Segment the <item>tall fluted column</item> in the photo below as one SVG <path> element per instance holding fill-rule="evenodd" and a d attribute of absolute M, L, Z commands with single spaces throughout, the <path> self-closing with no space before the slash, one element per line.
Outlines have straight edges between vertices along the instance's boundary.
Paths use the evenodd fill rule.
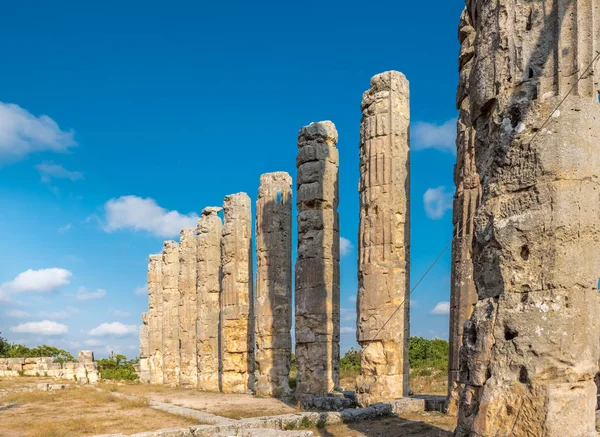
<path fill-rule="evenodd" d="M 197 350 L 196 329 L 197 313 L 196 264 L 197 249 L 194 227 L 181 230 L 179 252 L 179 275 L 178 286 L 180 298 L 179 307 L 179 331 L 180 369 L 179 386 L 196 388 L 198 382 L 197 367 Z"/>
<path fill-rule="evenodd" d="M 226 393 L 244 393 L 254 389 L 254 322 L 253 299 L 252 229 L 251 205 L 249 197 L 245 192 L 226 196 L 224 203 L 224 223 L 221 242 L 222 282 L 221 309 L 221 343 L 222 347 L 221 362 L 221 390 Z"/>
<path fill-rule="evenodd" d="M 141 382 L 146 383 L 150 382 L 149 354 L 149 336 L 148 317 L 148 313 L 142 313 L 142 324 L 140 327 L 139 340 L 140 338 L 139 364 L 139 368 L 140 372 L 139 377 Z"/>
<path fill-rule="evenodd" d="M 292 291 L 292 192 L 291 187 L 292 179 L 288 173 L 278 172 L 261 175 L 256 212 L 257 287 L 255 303 L 256 319 L 256 360 L 257 364 L 256 385 L 256 395 L 282 397 L 289 392 L 289 375 L 291 359 Z"/>
<path fill-rule="evenodd" d="M 404 75 L 396 71 L 387 71 L 371 78 L 371 88 L 363 94 L 360 151 L 360 216 L 357 315 L 357 339 L 362 348 L 361 357 L 361 373 L 356 382 L 357 401 L 363 406 L 407 396 L 409 391 L 408 373 L 409 307 L 409 251 L 410 239 L 409 206 L 409 124 L 410 120 L 409 99 L 409 85 Z"/>
<path fill-rule="evenodd" d="M 470 0 L 468 11 L 476 32 L 474 57 L 470 77 L 471 121 L 475 130 L 475 161 L 482 185 L 482 196 L 475 220 L 473 259 L 478 301 L 464 331 L 460 377 L 465 386 L 461 399 L 456 436 L 493 436 L 596 437 L 595 424 L 596 388 L 593 378 L 598 369 L 600 328 L 600 294 L 597 288 L 600 265 L 600 195 L 600 107 L 596 82 L 598 64 L 577 83 L 599 48 L 600 0 L 551 0 L 540 2 Z"/>
<path fill-rule="evenodd" d="M 150 381 L 153 384 L 163 384 L 162 335 L 163 306 L 162 287 L 162 255 L 150 255 L 149 260 L 147 282 L 149 307 L 148 318 L 149 353 Z"/>
<path fill-rule="evenodd" d="M 457 94 L 457 107 L 460 111 L 457 126 L 457 155 L 454 176 L 456 188 L 453 212 L 454 236 L 452 247 L 449 346 L 448 400 L 447 409 L 448 414 L 457 415 L 458 401 L 463 387 L 459 380 L 460 350 L 462 343 L 464 324 L 470 317 L 478 299 L 473 276 L 472 248 L 473 238 L 474 216 L 481 194 L 481 188 L 475 164 L 475 133 L 470 117 L 469 78 L 473 62 L 475 32 L 468 14 L 465 9 L 461 17 L 459 29 L 459 39 L 461 46 L 459 61 L 459 84 Z"/>
<path fill-rule="evenodd" d="M 173 241 L 166 241 L 164 244 L 162 264 L 162 290 L 163 304 L 162 335 L 163 371 L 163 383 L 170 386 L 178 386 L 180 373 L 179 336 L 179 313 L 180 295 L 178 287 L 179 270 L 180 266 L 179 261 L 179 245 Z"/>
<path fill-rule="evenodd" d="M 204 209 L 198 222 L 196 234 L 197 242 L 197 314 L 198 388 L 204 391 L 219 391 L 219 341 L 220 319 L 220 297 L 221 285 L 220 281 L 221 269 L 221 244 L 222 222 L 218 214 L 223 209 L 219 207 L 209 207 Z"/>
<path fill-rule="evenodd" d="M 338 151 L 336 147 L 338 135 L 333 122 L 325 121 L 304 126 L 299 132 L 298 142 L 297 168 L 298 249 L 295 273 L 295 302 L 296 358 L 298 373 L 296 395 L 329 393 L 339 386 L 340 293 L 339 286 L 339 216 L 337 211 L 338 203 Z"/>

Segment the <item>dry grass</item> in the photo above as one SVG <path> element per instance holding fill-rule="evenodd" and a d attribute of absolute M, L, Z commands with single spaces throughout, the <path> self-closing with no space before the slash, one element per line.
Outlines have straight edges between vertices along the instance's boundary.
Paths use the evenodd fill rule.
<path fill-rule="evenodd" d="M 11 407 L 1 411 L 0 435 L 4 437 L 41 437 L 86 436 L 98 434 L 119 433 L 131 434 L 139 432 L 171 427 L 181 427 L 199 424 L 195 420 L 151 409 L 148 400 L 144 397 L 133 399 L 115 396 L 106 391 L 101 391 L 88 387 L 73 387 L 63 390 L 44 392 L 13 392 L 0 397 L 0 407 L 10 405 Z"/>
<path fill-rule="evenodd" d="M 415 394 L 442 395 L 446 395 L 448 388 L 447 384 L 448 374 L 435 369 L 422 369 L 418 371 L 411 371 L 410 378 L 410 384 L 411 388 Z"/>

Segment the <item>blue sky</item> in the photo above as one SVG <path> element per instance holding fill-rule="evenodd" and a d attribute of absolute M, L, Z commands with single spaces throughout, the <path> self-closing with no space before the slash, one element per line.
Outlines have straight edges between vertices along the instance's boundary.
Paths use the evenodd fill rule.
<path fill-rule="evenodd" d="M 402 71 L 411 83 L 412 141 L 411 166 L 411 273 L 413 285 L 451 239 L 457 68 L 457 25 L 463 4 L 461 0 L 421 2 L 380 1 L 368 4 L 359 1 L 169 2 L 106 1 L 99 4 L 78 1 L 10 3 L 3 7 L 0 36 L 4 42 L 0 85 L 0 333 L 10 341 L 33 345 L 45 343 L 72 350 L 92 348 L 101 356 L 112 350 L 137 356 L 139 315 L 148 308 L 145 287 L 148 254 L 160 252 L 164 239 L 178 238 L 178 228 L 191 225 L 204 206 L 219 205 L 226 194 L 244 191 L 255 201 L 261 172 L 287 171 L 295 178 L 296 139 L 299 128 L 313 121 L 332 120 L 339 131 L 341 232 L 346 250 L 341 262 L 342 310 L 342 351 L 355 344 L 356 246 L 358 227 L 358 150 L 361 96 L 373 75 L 391 69 Z M 411 335 L 448 337 L 449 267 L 449 251 L 414 293 L 411 314 Z"/>

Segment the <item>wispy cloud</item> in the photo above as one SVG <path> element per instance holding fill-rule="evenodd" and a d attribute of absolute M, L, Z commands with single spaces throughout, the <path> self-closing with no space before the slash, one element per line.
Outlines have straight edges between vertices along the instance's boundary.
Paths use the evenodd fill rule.
<path fill-rule="evenodd" d="M 131 316 L 131 313 L 123 311 L 118 310 L 114 310 L 112 313 L 114 317 L 121 318 L 126 318 Z"/>
<path fill-rule="evenodd" d="M 14 161 L 34 152 L 49 151 L 63 153 L 76 146 L 73 131 L 63 131 L 54 120 L 45 115 L 37 117 L 18 105 L 0 102 L 0 163 Z"/>
<path fill-rule="evenodd" d="M 355 328 L 351 327 L 341 327 L 340 332 L 342 334 L 355 334 L 356 330 Z"/>
<path fill-rule="evenodd" d="M 79 287 L 75 296 L 77 300 L 84 301 L 91 300 L 100 299 L 106 296 L 106 291 L 102 289 L 98 289 L 95 291 L 91 291 L 83 287 Z"/>
<path fill-rule="evenodd" d="M 134 291 L 134 294 L 138 296 L 147 296 L 148 294 L 147 287 L 146 285 L 142 285 L 137 287 L 136 287 Z"/>
<path fill-rule="evenodd" d="M 441 302 L 437 303 L 433 310 L 431 312 L 432 315 L 448 315 L 450 311 L 450 302 Z"/>
<path fill-rule="evenodd" d="M 72 224 L 70 223 L 67 224 L 59 228 L 58 228 L 57 232 L 60 233 L 64 233 L 70 230 L 72 226 Z"/>
<path fill-rule="evenodd" d="M 105 223 L 102 229 L 106 232 L 114 232 L 120 230 L 124 230 L 145 231 L 157 237 L 168 238 L 178 236 L 182 228 L 191 227 L 195 227 L 197 222 L 198 216 L 194 212 L 187 215 L 174 211 L 170 211 L 159 206 L 154 199 L 148 198 L 142 198 L 130 195 L 107 201 L 104 206 L 105 214 Z"/>
<path fill-rule="evenodd" d="M 9 310 L 5 312 L 5 316 L 12 318 L 17 318 L 21 319 L 30 317 L 30 315 L 28 312 L 21 310 Z"/>
<path fill-rule="evenodd" d="M 41 181 L 45 183 L 49 183 L 53 179 L 66 179 L 71 181 L 75 181 L 83 179 L 83 173 L 76 171 L 70 171 L 64 168 L 62 165 L 56 164 L 53 162 L 44 162 L 37 165 L 36 167 L 41 177 Z"/>
<path fill-rule="evenodd" d="M 428 217 L 434 220 L 440 219 L 445 215 L 446 211 L 453 209 L 453 193 L 446 191 L 446 187 L 441 186 L 436 188 L 430 188 L 424 193 L 423 198 L 425 212 Z"/>
<path fill-rule="evenodd" d="M 30 269 L 17 275 L 12 281 L 1 284 L 0 289 L 6 292 L 36 292 L 45 293 L 54 291 L 65 285 L 69 285 L 72 274 L 69 270 L 58 268 L 48 268 L 37 270 Z"/>
<path fill-rule="evenodd" d="M 350 240 L 346 238 L 342 237 L 340 237 L 340 256 L 344 256 L 350 253 L 353 247 L 353 246 Z"/>
<path fill-rule="evenodd" d="M 137 332 L 137 326 L 131 325 L 125 325 L 119 322 L 113 322 L 111 323 L 104 323 L 93 329 L 89 331 L 89 335 L 95 337 L 105 337 L 103 336 L 121 337 L 134 334 Z"/>
<path fill-rule="evenodd" d="M 68 333 L 68 326 L 53 321 L 47 320 L 38 322 L 31 322 L 20 324 L 16 326 L 10 327 L 11 332 L 18 333 L 34 334 L 46 336 L 60 335 Z"/>
<path fill-rule="evenodd" d="M 456 153 L 456 145 L 457 119 L 453 118 L 440 125 L 434 123 L 420 122 L 415 123 L 411 131 L 411 145 L 414 150 L 433 149 L 445 152 Z"/>

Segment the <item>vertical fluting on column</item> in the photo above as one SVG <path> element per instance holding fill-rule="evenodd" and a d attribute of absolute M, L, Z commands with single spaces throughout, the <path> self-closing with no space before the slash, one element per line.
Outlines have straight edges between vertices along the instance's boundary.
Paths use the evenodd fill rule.
<path fill-rule="evenodd" d="M 179 340 L 179 313 L 180 295 L 178 287 L 179 271 L 180 266 L 179 259 L 179 245 L 173 241 L 167 241 L 164 243 L 162 263 L 162 290 L 163 304 L 162 343 L 163 365 L 163 383 L 173 387 L 179 385 L 180 365 Z"/>
<path fill-rule="evenodd" d="M 600 107 L 596 90 L 589 90 L 600 66 L 596 65 L 579 83 L 575 82 L 590 61 L 590 48 L 597 47 L 599 0 L 553 0 L 538 2 L 471 0 L 468 9 L 476 34 L 473 64 L 470 75 L 471 122 L 475 130 L 475 161 L 482 185 L 482 195 L 475 219 L 473 253 L 474 277 L 479 298 L 470 320 L 465 325 L 461 358 L 460 378 L 465 387 L 461 395 L 456 436 L 545 436 L 595 436 L 596 387 L 593 379 L 598 369 L 600 326 L 600 294 L 597 287 L 600 258 L 599 217 L 600 143 Z"/>
<path fill-rule="evenodd" d="M 457 155 L 454 176 L 456 188 L 453 212 L 454 238 L 452 245 L 450 315 L 449 338 L 448 395 L 447 412 L 451 415 L 457 415 L 458 402 L 462 388 L 459 379 L 460 351 L 462 343 L 464 324 L 470 317 L 478 299 L 473 276 L 472 248 L 473 238 L 474 216 L 481 194 L 481 188 L 474 159 L 475 135 L 470 116 L 469 80 L 474 52 L 475 31 L 466 9 L 461 16 L 459 31 L 459 41 L 461 45 L 459 60 L 459 84 L 457 94 L 457 109 L 459 109 L 459 117 L 457 125 Z"/>
<path fill-rule="evenodd" d="M 149 354 L 149 336 L 148 317 L 148 313 L 144 312 L 146 313 L 142 313 L 142 324 L 140 327 L 139 340 L 140 338 L 139 367 L 140 371 L 139 378 L 142 383 L 146 383 L 150 382 Z"/>
<path fill-rule="evenodd" d="M 163 307 L 162 284 L 162 255 L 150 255 L 149 260 L 147 282 L 149 307 L 148 316 L 149 346 L 149 352 L 150 382 L 153 384 L 163 384 L 162 335 Z"/>
<path fill-rule="evenodd" d="M 195 231 L 194 227 L 181 230 L 179 250 L 179 274 L 178 285 L 180 301 L 179 306 L 179 337 L 180 359 L 180 370 L 179 385 L 183 387 L 196 388 L 198 380 L 197 369 L 197 342 L 196 338 L 197 304 L 197 293 L 196 284 L 197 274 L 196 269 L 197 263 L 196 259 L 197 253 Z"/>
<path fill-rule="evenodd" d="M 409 313 L 409 250 L 410 238 L 409 215 L 409 125 L 410 120 L 409 99 L 409 84 L 404 75 L 396 71 L 387 71 L 371 78 L 371 88 L 363 94 L 360 148 L 360 213 L 357 318 L 357 339 L 362 348 L 361 355 L 361 373 L 357 380 L 356 387 L 357 401 L 363 406 L 407 396 L 409 391 L 408 367 Z"/>
<path fill-rule="evenodd" d="M 252 240 L 252 221 L 250 197 L 245 193 L 238 193 L 224 197 L 224 222 L 221 242 L 222 284 L 221 307 L 221 390 L 226 393 L 244 393 L 254 389 L 254 322 Z"/>
<path fill-rule="evenodd" d="M 203 210 L 197 225 L 196 235 L 197 241 L 197 314 L 198 388 L 204 391 L 220 392 L 219 379 L 219 340 L 220 318 L 221 266 L 221 244 L 222 222 L 218 214 L 223 209 L 219 207 L 208 207 Z"/>
<path fill-rule="evenodd" d="M 298 138 L 297 168 L 298 250 L 295 271 L 295 304 L 296 358 L 298 373 L 296 392 L 297 396 L 308 394 L 324 394 L 332 391 L 339 386 L 339 337 L 340 333 L 339 256 L 338 171 L 337 130 L 332 122 L 324 121 L 306 126 L 301 129 Z"/>
<path fill-rule="evenodd" d="M 292 289 L 292 203 L 291 176 L 284 172 L 261 174 L 256 211 L 257 284 L 255 304 L 256 320 L 256 360 L 257 364 L 256 383 L 256 395 L 281 397 L 289 392 L 289 374 L 291 361 Z"/>

